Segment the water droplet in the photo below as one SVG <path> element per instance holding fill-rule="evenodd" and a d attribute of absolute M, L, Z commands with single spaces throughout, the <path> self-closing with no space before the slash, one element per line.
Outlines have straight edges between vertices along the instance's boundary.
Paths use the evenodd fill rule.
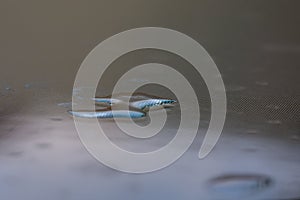
<path fill-rule="evenodd" d="M 15 91 L 14 90 L 11 86 L 7 85 L 1 88 L 0 89 L 0 94 L 4 96 L 12 94 L 10 93 Z"/>
<path fill-rule="evenodd" d="M 267 188 L 271 185 L 272 182 L 270 178 L 266 176 L 261 175 L 245 174 L 231 174 L 229 175 L 223 175 L 210 180 L 209 184 L 213 191 L 225 197 L 230 198 L 235 198 L 249 195 L 254 194 Z"/>
<path fill-rule="evenodd" d="M 13 90 L 10 86 L 6 86 L 5 89 L 7 91 L 12 91 Z"/>
<path fill-rule="evenodd" d="M 24 88 L 28 89 L 32 86 L 30 85 L 32 84 L 28 83 L 24 85 Z"/>
<path fill-rule="evenodd" d="M 64 119 L 56 117 L 51 117 L 53 118 L 49 118 L 53 121 L 62 121 Z"/>
<path fill-rule="evenodd" d="M 50 143 L 44 142 L 42 143 L 37 143 L 36 146 L 37 148 L 42 149 L 47 149 L 51 147 L 53 145 Z"/>

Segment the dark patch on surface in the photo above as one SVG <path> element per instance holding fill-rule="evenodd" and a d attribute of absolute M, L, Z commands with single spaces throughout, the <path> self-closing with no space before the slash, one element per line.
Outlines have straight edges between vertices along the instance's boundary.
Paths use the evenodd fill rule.
<path fill-rule="evenodd" d="M 44 143 L 39 143 L 35 144 L 36 147 L 40 149 L 48 149 L 53 145 L 51 143 L 43 142 Z"/>
<path fill-rule="evenodd" d="M 60 118 L 58 118 L 52 117 L 54 118 L 50 118 L 50 120 L 55 121 L 62 121 L 64 119 Z"/>
<path fill-rule="evenodd" d="M 8 132 L 13 132 L 15 129 L 15 127 L 10 127 L 5 130 Z"/>
<path fill-rule="evenodd" d="M 12 151 L 14 152 L 10 152 L 9 151 L 8 156 L 13 157 L 21 157 L 22 156 L 24 152 L 22 151 Z"/>

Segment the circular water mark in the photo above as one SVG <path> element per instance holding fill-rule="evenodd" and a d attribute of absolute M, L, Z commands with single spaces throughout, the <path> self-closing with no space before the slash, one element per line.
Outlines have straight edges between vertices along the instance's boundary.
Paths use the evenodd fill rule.
<path fill-rule="evenodd" d="M 99 44 L 90 52 L 81 65 L 76 76 L 74 84 L 74 89 L 79 88 L 90 88 L 83 91 L 77 89 L 76 96 L 73 92 L 73 110 L 90 110 L 95 111 L 95 107 L 94 102 L 90 100 L 95 97 L 96 89 L 101 78 L 105 71 L 114 60 L 123 55 L 132 51 L 144 49 L 155 49 L 167 51 L 175 54 L 181 57 L 190 63 L 198 72 L 202 77 L 207 85 L 211 100 L 211 119 L 207 132 L 200 149 L 199 154 L 200 159 L 206 157 L 211 151 L 216 144 L 221 134 L 225 120 L 226 112 L 226 98 L 225 87 L 218 68 L 204 48 L 196 41 L 184 34 L 170 29 L 155 27 L 145 27 L 128 30 L 117 34 L 105 40 Z M 161 148 L 154 151 L 143 153 L 132 152 L 122 149 L 110 141 L 96 118 L 92 118 L 87 120 L 74 116 L 74 120 L 77 131 L 82 142 L 88 151 L 98 160 L 109 167 L 123 172 L 134 173 L 143 173 L 155 171 L 170 165 L 183 155 L 192 143 L 197 133 L 200 120 L 200 113 L 198 100 L 195 92 L 189 82 L 184 76 L 174 69 L 168 66 L 156 63 L 149 63 L 143 65 L 137 66 L 125 73 L 118 81 L 114 88 L 112 98 L 114 98 L 114 94 L 125 91 L 132 94 L 135 90 L 143 85 L 151 83 L 159 84 L 164 86 L 171 90 L 176 96 L 179 102 L 181 111 L 180 122 L 176 135 L 170 142 Z M 168 115 L 163 108 L 154 118 L 151 109 L 149 113 L 151 120 L 150 124 L 145 127 L 138 126 L 132 121 L 126 121 L 115 118 L 116 123 L 123 132 L 133 137 L 144 138 L 152 137 L 162 129 Z M 138 82 L 127 81 L 135 78 L 140 78 L 147 81 L 142 83 Z M 79 102 L 77 96 L 81 97 Z"/>

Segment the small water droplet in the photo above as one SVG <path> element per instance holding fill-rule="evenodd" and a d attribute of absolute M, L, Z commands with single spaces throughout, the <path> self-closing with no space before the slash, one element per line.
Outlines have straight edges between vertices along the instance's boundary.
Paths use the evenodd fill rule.
<path fill-rule="evenodd" d="M 31 86 L 32 85 L 28 83 L 24 85 L 24 88 L 29 89 Z"/>
<path fill-rule="evenodd" d="M 10 86 L 6 86 L 5 89 L 7 91 L 12 91 L 13 90 Z"/>
<path fill-rule="evenodd" d="M 230 198 L 235 198 L 245 196 L 256 193 L 260 191 L 265 189 L 270 186 L 272 182 L 270 178 L 266 176 L 261 175 L 249 174 L 231 174 L 229 175 L 223 175 L 210 180 L 209 184 L 212 189 L 217 193 L 225 197 Z"/>
<path fill-rule="evenodd" d="M 36 146 L 37 147 L 40 149 L 47 149 L 51 147 L 53 145 L 50 143 L 44 142 L 46 143 L 37 143 Z"/>
<path fill-rule="evenodd" d="M 7 95 L 11 93 L 12 92 L 14 92 L 14 90 L 11 86 L 7 85 L 3 86 L 5 87 L 0 88 L 0 93 L 3 95 Z"/>
<path fill-rule="evenodd" d="M 56 117 L 51 117 L 53 118 L 49 118 L 53 121 L 62 121 L 64 119 Z"/>

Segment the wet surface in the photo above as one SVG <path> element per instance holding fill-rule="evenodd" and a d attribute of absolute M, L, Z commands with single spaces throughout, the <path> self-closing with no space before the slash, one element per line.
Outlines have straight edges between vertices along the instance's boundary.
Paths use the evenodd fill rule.
<path fill-rule="evenodd" d="M 76 200 L 89 199 L 205 199 L 209 200 L 222 199 L 277 200 L 300 199 L 300 131 L 299 60 L 300 52 L 299 5 L 298 1 L 252 1 L 247 3 L 239 1 L 200 1 L 194 2 L 166 1 L 98 2 L 50 1 L 46 2 L 28 1 L 13 1 L 3 0 L 0 9 L 1 38 L 0 55 L 0 200 L 17 199 L 27 200 L 38 199 L 67 199 Z M 97 44 L 112 35 L 128 29 L 143 26 L 156 26 L 170 28 L 183 32 L 201 43 L 213 58 L 220 70 L 227 90 L 228 110 L 225 126 L 220 139 L 212 153 L 202 161 L 197 156 L 209 123 L 210 115 L 210 99 L 204 82 L 185 60 L 166 52 L 151 50 L 132 52 L 121 57 L 112 64 L 99 84 L 96 96 L 110 96 L 114 84 L 122 74 L 134 66 L 144 63 L 159 62 L 173 67 L 187 77 L 196 91 L 201 109 L 201 120 L 197 138 L 187 152 L 171 166 L 153 173 L 135 175 L 118 172 L 107 167 L 95 160 L 87 151 L 81 143 L 77 134 L 72 117 L 66 112 L 72 108 L 73 84 L 77 70 L 85 57 Z M 161 147 L 170 141 L 176 133 L 180 114 L 179 107 L 174 106 L 168 114 L 168 120 L 163 130 L 156 136 L 145 141 L 127 136 L 110 120 L 98 120 L 109 133 L 108 137 L 119 146 L 132 151 L 143 152 L 151 151 Z M 139 92 L 171 99 L 175 99 L 174 95 L 165 88 L 153 86 L 139 88 Z M 146 82 L 138 78 L 127 81 L 142 83 Z M 147 116 L 140 124 L 144 125 L 149 123 Z"/>

